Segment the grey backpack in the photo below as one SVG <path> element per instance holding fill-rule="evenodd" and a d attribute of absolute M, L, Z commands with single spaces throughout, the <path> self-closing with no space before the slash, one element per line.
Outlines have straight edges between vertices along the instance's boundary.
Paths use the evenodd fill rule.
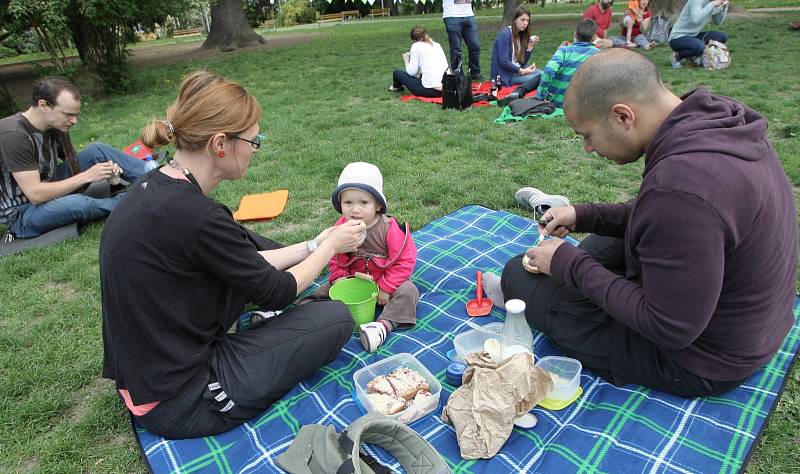
<path fill-rule="evenodd" d="M 669 17 L 660 15 L 652 18 L 649 31 L 646 33 L 649 40 L 659 43 L 664 43 L 668 42 L 672 26 L 672 22 Z"/>
<path fill-rule="evenodd" d="M 276 459 L 279 466 L 291 474 L 379 474 L 392 472 L 359 449 L 362 443 L 374 444 L 386 450 L 399 461 L 406 473 L 413 474 L 449 474 L 450 471 L 446 463 L 435 449 L 416 432 L 402 423 L 373 412 L 359 418 L 339 434 L 333 426 L 312 424 L 302 426 L 290 448 Z"/>

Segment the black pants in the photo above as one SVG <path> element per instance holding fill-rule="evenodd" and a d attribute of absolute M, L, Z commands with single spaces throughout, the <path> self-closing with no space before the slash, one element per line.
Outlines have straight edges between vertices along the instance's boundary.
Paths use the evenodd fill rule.
<path fill-rule="evenodd" d="M 730 390 L 740 385 L 744 380 L 723 382 L 706 379 L 687 371 L 665 356 L 650 340 L 614 319 L 577 290 L 555 277 L 529 273 L 522 267 L 520 255 L 506 263 L 501 282 L 504 299 L 520 299 L 526 302 L 526 318 L 530 324 L 548 336 L 567 356 L 580 360 L 582 365 L 617 385 L 638 384 L 683 397 L 714 395 Z M 579 245 L 606 268 L 618 274 L 624 274 L 624 247 L 621 239 L 590 235 Z"/>
<path fill-rule="evenodd" d="M 211 360 L 183 389 L 180 396 L 161 402 L 151 411 L 136 419 L 149 431 L 167 438 L 191 438 L 212 435 L 227 431 L 255 417 L 320 367 L 333 361 L 353 332 L 354 324 L 351 314 L 345 305 L 337 301 L 321 301 L 297 306 L 274 318 L 270 318 L 256 328 L 237 333 L 228 334 L 213 346 Z"/>
<path fill-rule="evenodd" d="M 399 69 L 393 70 L 393 86 L 398 89 L 404 87 L 408 89 L 413 94 L 420 97 L 442 97 L 442 91 L 435 89 L 423 87 L 421 78 L 409 75 L 405 70 Z"/>

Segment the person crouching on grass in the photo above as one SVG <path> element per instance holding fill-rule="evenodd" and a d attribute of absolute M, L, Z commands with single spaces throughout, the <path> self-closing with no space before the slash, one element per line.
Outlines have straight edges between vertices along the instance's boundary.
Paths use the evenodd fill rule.
<path fill-rule="evenodd" d="M 331 286 L 339 280 L 356 275 L 373 279 L 378 287 L 377 304 L 384 307 L 377 321 L 359 325 L 360 340 L 366 352 L 374 352 L 384 342 L 389 332 L 401 326 L 411 326 L 416 324 L 416 306 L 419 299 L 418 289 L 410 280 L 416 261 L 417 251 L 408 225 L 401 226 L 395 218 L 386 215 L 387 205 L 383 190 L 383 180 L 381 172 L 375 165 L 364 162 L 355 162 L 347 165 L 339 176 L 338 184 L 332 194 L 332 205 L 342 216 L 336 222 L 337 226 L 352 220 L 363 221 L 366 226 L 366 232 L 362 242 L 354 252 L 336 254 L 329 262 L 330 275 L 329 282 L 316 290 L 313 298 L 327 298 Z"/>

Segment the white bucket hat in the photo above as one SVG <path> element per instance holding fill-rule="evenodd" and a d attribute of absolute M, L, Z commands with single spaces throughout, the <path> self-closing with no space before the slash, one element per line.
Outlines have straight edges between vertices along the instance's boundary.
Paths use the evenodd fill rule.
<path fill-rule="evenodd" d="M 343 170 L 339 178 L 337 187 L 332 194 L 332 203 L 337 212 L 342 213 L 340 198 L 340 193 L 347 189 L 358 189 L 369 193 L 377 200 L 381 207 L 380 213 L 386 213 L 387 205 L 385 197 L 383 193 L 383 180 L 381 172 L 375 165 L 364 162 L 354 162 L 347 165 Z"/>

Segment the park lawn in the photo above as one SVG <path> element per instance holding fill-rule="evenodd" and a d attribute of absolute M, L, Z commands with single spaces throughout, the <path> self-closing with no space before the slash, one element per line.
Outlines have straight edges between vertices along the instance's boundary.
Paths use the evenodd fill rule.
<path fill-rule="evenodd" d="M 137 70 L 138 93 L 101 100 L 85 97 L 80 121 L 71 134 L 79 149 L 95 139 L 122 148 L 137 138 L 141 128 L 151 117 L 160 117 L 174 98 L 182 76 L 193 69 L 204 68 L 239 81 L 258 97 L 263 107 L 261 126 L 268 137 L 243 180 L 221 184 L 212 196 L 234 209 L 243 194 L 286 188 L 291 192 L 286 211 L 274 221 L 252 225 L 253 229 L 283 242 L 294 242 L 309 238 L 338 218 L 330 203 L 330 193 L 342 168 L 350 161 L 366 160 L 382 168 L 389 211 L 417 228 L 470 202 L 524 214 L 514 203 L 513 194 L 522 185 L 568 195 L 574 202 L 626 200 L 637 193 L 642 163 L 620 167 L 583 151 L 581 142 L 563 120 L 530 120 L 501 127 L 493 123 L 500 109 L 485 106 L 458 113 L 420 102 L 402 103 L 398 94 L 386 93 L 392 69 L 401 65 L 401 53 L 407 51 L 409 23 L 388 21 L 322 28 L 322 36 L 287 48 L 250 50 L 221 54 L 215 58 Z M 110 381 L 99 379 L 102 358 L 101 315 L 97 250 L 103 223 L 86 226 L 79 240 L 0 259 L 0 374 L 0 471 L 47 472 L 144 472 L 128 423 L 128 419 Z M 800 144 L 797 108 L 800 91 L 796 75 L 800 51 L 789 46 L 787 23 L 800 20 L 800 11 L 778 16 L 754 15 L 729 19 L 725 25 L 734 62 L 729 70 L 712 72 L 694 68 L 670 69 L 667 48 L 662 46 L 647 54 L 659 67 L 668 86 L 679 94 L 700 86 L 739 99 L 769 117 L 772 140 L 796 189 L 800 184 Z M 797 472 L 800 461 L 800 370 L 796 367 L 778 408 L 748 468 L 749 473 Z M 543 66 L 561 40 L 571 39 L 575 20 L 536 21 L 536 32 L 542 39 L 533 59 Z M 482 63 L 488 76 L 492 41 L 499 20 L 481 20 Z M 429 16 L 419 21 L 447 48 L 442 19 Z M 139 281 L 128 290 L 134 292 L 148 281 Z"/>

